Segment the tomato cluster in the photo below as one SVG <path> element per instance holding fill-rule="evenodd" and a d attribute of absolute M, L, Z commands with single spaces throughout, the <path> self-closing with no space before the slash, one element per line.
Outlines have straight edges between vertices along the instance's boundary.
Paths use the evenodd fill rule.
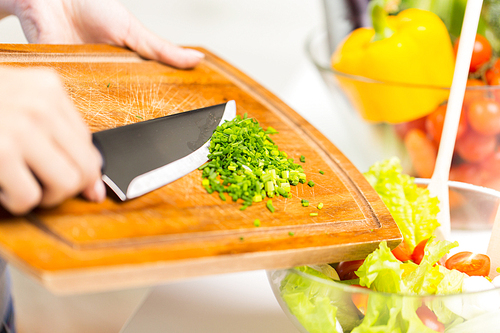
<path fill-rule="evenodd" d="M 490 269 L 490 259 L 487 255 L 481 254 L 477 254 L 465 251 L 463 251 L 453 255 L 449 258 L 444 257 L 439 260 L 437 264 L 444 266 L 449 269 L 455 269 L 470 276 L 488 276 Z M 412 261 L 419 265 L 424 257 L 425 249 L 428 240 L 426 239 L 418 244 L 412 251 L 404 241 L 391 251 L 397 259 L 402 262 Z M 347 280 L 356 279 L 357 275 L 355 273 L 363 263 L 365 260 L 356 260 L 354 261 L 347 261 L 341 262 L 337 265 L 336 270 L 339 276 L 340 280 Z"/>
<path fill-rule="evenodd" d="M 450 173 L 450 179 L 487 187 L 500 190 L 500 59 L 492 57 L 492 49 L 487 39 L 477 34 L 469 74 L 456 141 L 452 165 Z M 432 176 L 442 132 L 447 106 L 446 102 L 440 105 L 429 115 L 409 122 L 395 125 L 396 132 L 403 140 L 412 162 L 414 169 L 415 176 L 428 178 Z M 458 48 L 458 40 L 454 48 Z"/>

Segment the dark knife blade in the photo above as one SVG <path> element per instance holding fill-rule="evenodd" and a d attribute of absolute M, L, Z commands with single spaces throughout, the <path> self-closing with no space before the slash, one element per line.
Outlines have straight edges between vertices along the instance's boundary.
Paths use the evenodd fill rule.
<path fill-rule="evenodd" d="M 209 141 L 216 128 L 226 120 L 232 120 L 236 115 L 236 106 L 234 100 L 226 103 L 179 113 L 98 132 L 93 134 L 94 145 L 99 149 L 103 158 L 102 179 L 121 200 L 131 199 L 147 193 L 171 182 L 191 172 L 207 161 Z"/>

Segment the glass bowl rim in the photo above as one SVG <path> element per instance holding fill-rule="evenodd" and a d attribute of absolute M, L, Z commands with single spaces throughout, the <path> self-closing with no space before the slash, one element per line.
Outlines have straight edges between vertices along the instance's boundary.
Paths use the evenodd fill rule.
<path fill-rule="evenodd" d="M 426 299 L 458 298 L 463 296 L 487 294 L 500 291 L 500 287 L 495 287 L 491 289 L 472 292 L 448 294 L 423 294 L 391 293 L 375 291 L 369 289 L 346 284 L 333 280 L 329 280 L 303 272 L 295 268 L 288 268 L 286 269 L 268 270 L 268 278 L 272 284 L 271 276 L 272 272 L 285 271 L 292 272 L 305 278 L 310 279 L 319 283 L 328 284 L 345 292 L 349 293 L 376 294 L 385 297 L 400 297 L 421 299 L 425 300 Z M 478 191 L 493 196 L 500 200 L 500 192 L 489 188 L 456 181 L 448 181 L 449 187 Z M 419 185 L 428 185 L 431 179 L 424 178 L 415 178 L 415 183 Z"/>
<path fill-rule="evenodd" d="M 417 89 L 433 89 L 449 91 L 451 87 L 447 87 L 432 85 L 428 85 L 407 83 L 388 81 L 373 79 L 359 75 L 345 73 L 334 69 L 321 63 L 313 53 L 312 48 L 313 42 L 319 37 L 324 38 L 327 33 L 325 29 L 316 28 L 306 37 L 305 50 L 307 57 L 320 72 L 327 72 L 327 73 L 339 76 L 355 81 L 366 83 L 385 85 L 389 86 L 404 87 Z M 466 91 L 483 91 L 500 90 L 500 85 L 485 85 L 483 86 L 467 86 Z"/>

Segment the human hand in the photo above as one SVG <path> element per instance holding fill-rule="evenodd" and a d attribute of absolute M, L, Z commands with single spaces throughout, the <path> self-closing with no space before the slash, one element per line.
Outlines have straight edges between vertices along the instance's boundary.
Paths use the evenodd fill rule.
<path fill-rule="evenodd" d="M 27 40 L 31 43 L 62 44 L 104 43 L 127 47 L 135 51 L 145 58 L 156 60 L 180 68 L 192 68 L 204 57 L 203 53 L 190 49 L 185 49 L 162 39 L 148 30 L 124 7 L 116 0 L 3 0 L 13 4 L 5 10 L 10 9 L 19 19 Z"/>
<path fill-rule="evenodd" d="M 93 146 L 91 134 L 71 102 L 57 74 L 48 69 L 23 69 L 0 67 L 0 153 L 0 204 L 15 215 L 26 213 L 36 206 L 49 207 L 59 204 L 65 199 L 81 193 L 90 201 L 103 201 L 106 195 L 105 187 L 100 178 L 102 161 L 99 151 Z"/>

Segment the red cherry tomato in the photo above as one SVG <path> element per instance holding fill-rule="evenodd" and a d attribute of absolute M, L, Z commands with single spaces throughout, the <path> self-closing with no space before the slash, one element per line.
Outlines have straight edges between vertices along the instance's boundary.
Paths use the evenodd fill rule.
<path fill-rule="evenodd" d="M 484 135 L 495 135 L 500 133 L 500 103 L 499 103 L 493 99 L 485 99 L 481 98 L 473 101 L 468 105 L 467 112 L 468 122 L 473 130 L 474 129 L 477 132 Z"/>
<path fill-rule="evenodd" d="M 469 106 L 472 101 L 482 98 L 487 98 L 487 94 L 488 94 L 490 90 L 489 89 L 481 88 L 475 88 L 478 87 L 483 87 L 485 86 L 485 82 L 481 80 L 477 79 L 468 79 L 467 82 L 467 88 L 464 95 L 463 107 L 462 111 Z"/>
<path fill-rule="evenodd" d="M 411 256 L 411 258 L 416 264 L 420 264 L 424 255 L 424 251 L 426 244 L 428 240 L 427 239 L 422 241 L 415 247 L 415 248 Z"/>
<path fill-rule="evenodd" d="M 354 293 L 351 295 L 351 299 L 353 303 L 357 308 L 363 315 L 366 315 L 367 306 L 368 302 L 369 295 L 365 293 Z M 366 289 L 370 289 L 368 288 L 363 286 L 357 285 L 351 285 L 353 286 Z"/>
<path fill-rule="evenodd" d="M 340 262 L 337 267 L 336 270 L 339 276 L 340 280 L 346 280 L 357 279 L 358 277 L 355 273 L 362 264 L 363 264 L 364 260 L 357 260 L 353 261 L 348 261 Z"/>
<path fill-rule="evenodd" d="M 481 163 L 479 167 L 483 176 L 483 179 L 481 185 L 497 190 L 500 190 L 500 150 L 498 145 L 494 153 L 488 157 Z"/>
<path fill-rule="evenodd" d="M 485 73 L 486 82 L 490 85 L 499 85 L 500 83 L 500 58 L 493 63 L 493 64 Z"/>
<path fill-rule="evenodd" d="M 497 72 L 489 72 L 490 70 L 486 72 L 487 77 L 487 81 L 488 85 L 492 86 L 496 86 L 500 85 L 500 70 Z"/>
<path fill-rule="evenodd" d="M 444 332 L 445 328 L 443 323 L 439 322 L 439 321 L 436 315 L 427 306 L 423 305 L 416 310 L 417 315 L 424 325 L 433 330 L 437 332 Z"/>
<path fill-rule="evenodd" d="M 471 184 L 482 186 L 484 182 L 485 178 L 485 173 L 479 164 L 473 163 L 464 163 L 457 165 L 452 165 L 449 178 L 454 181 L 458 181 Z"/>
<path fill-rule="evenodd" d="M 392 250 L 393 255 L 399 260 L 403 262 L 405 262 L 411 260 L 411 256 L 412 252 L 411 251 L 408 247 L 404 240 L 396 247 L 396 248 Z"/>
<path fill-rule="evenodd" d="M 447 260 L 445 264 L 446 268 L 450 269 L 455 269 L 470 276 L 488 276 L 490 269 L 490 259 L 487 255 L 481 254 L 474 254 L 471 252 L 463 251 L 465 252 L 460 252 L 452 256 Z"/>
<path fill-rule="evenodd" d="M 500 178 L 500 147 L 497 146 L 493 154 L 489 155 L 480 165 L 481 168 L 487 171 L 490 171 L 496 173 Z"/>
<path fill-rule="evenodd" d="M 444 104 L 439 106 L 430 114 L 426 117 L 426 125 L 425 123 L 426 130 L 431 139 L 438 145 L 439 145 L 441 138 L 444 123 L 444 119 L 446 114 L 447 104 Z M 462 112 L 460 119 L 458 128 L 457 133 L 457 139 L 461 137 L 465 133 L 467 129 L 467 123 L 466 118 Z"/>
<path fill-rule="evenodd" d="M 472 73 L 476 71 L 489 61 L 492 55 L 492 49 L 490 44 L 488 40 L 483 36 L 477 33 L 473 49 L 472 59 L 471 60 L 469 72 Z M 459 42 L 458 38 L 454 46 L 455 56 L 456 56 L 458 50 Z"/>
<path fill-rule="evenodd" d="M 437 156 L 437 147 L 433 141 L 427 137 L 427 135 L 422 131 L 417 129 L 413 129 L 405 136 L 404 143 L 410 157 L 412 164 L 417 176 L 424 178 L 430 178 L 433 172 Z"/>
<path fill-rule="evenodd" d="M 422 117 L 415 120 L 407 122 L 395 124 L 394 127 L 396 134 L 402 139 L 404 139 L 406 135 L 410 130 L 414 129 L 418 129 L 424 131 L 425 131 L 426 117 Z"/>
<path fill-rule="evenodd" d="M 461 136 L 456 142 L 455 150 L 462 159 L 469 162 L 479 162 L 483 160 L 493 153 L 495 149 L 496 145 L 496 140 L 495 136 L 489 135 L 489 136 L 480 134 L 472 130 L 469 130 Z"/>

